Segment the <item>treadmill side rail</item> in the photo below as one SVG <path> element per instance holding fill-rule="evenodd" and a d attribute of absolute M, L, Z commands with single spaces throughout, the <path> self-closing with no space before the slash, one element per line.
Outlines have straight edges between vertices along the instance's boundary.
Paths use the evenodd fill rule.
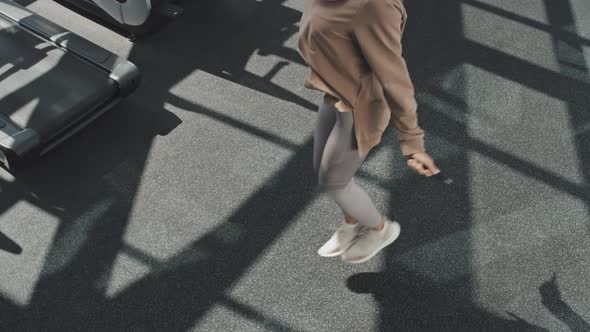
<path fill-rule="evenodd" d="M 109 73 L 116 82 L 121 85 L 121 89 L 125 95 L 138 86 L 139 80 L 139 71 L 136 66 L 132 63 L 72 32 L 48 20 L 9 0 L 0 0 L 0 14 L 17 22 L 22 27 L 53 42 L 57 46 L 63 48 Z"/>
<path fill-rule="evenodd" d="M 40 141 L 39 135 L 33 130 L 29 128 L 26 128 L 14 135 L 5 137 L 0 140 L 0 148 L 12 151 L 20 157 L 25 156 L 29 152 L 39 145 Z"/>
<path fill-rule="evenodd" d="M 0 0 L 0 13 L 9 18 L 16 21 L 19 21 L 27 17 L 34 15 L 31 11 L 17 4 L 10 0 Z"/>

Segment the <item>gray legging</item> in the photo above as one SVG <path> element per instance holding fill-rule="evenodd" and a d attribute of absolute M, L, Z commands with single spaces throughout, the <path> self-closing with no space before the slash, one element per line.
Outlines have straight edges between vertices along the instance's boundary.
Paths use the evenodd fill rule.
<path fill-rule="evenodd" d="M 353 177 L 367 156 L 359 156 L 354 131 L 354 120 L 352 112 L 340 112 L 334 106 L 325 103 L 319 108 L 317 124 L 314 133 L 314 156 L 313 160 L 315 172 L 318 177 L 319 189 L 326 194 L 339 205 L 344 214 L 352 217 L 360 223 L 368 227 L 375 227 L 380 223 L 381 215 L 365 191 L 355 183 Z"/>

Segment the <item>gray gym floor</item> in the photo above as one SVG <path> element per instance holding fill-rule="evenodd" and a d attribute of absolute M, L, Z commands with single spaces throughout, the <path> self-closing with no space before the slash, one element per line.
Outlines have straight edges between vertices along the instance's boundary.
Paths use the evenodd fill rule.
<path fill-rule="evenodd" d="M 405 50 L 420 104 L 420 120 L 427 133 L 427 149 L 456 182 L 449 186 L 411 174 L 403 162 L 392 127 L 356 177 L 382 211 L 402 224 L 401 238 L 365 265 L 349 266 L 336 259 L 320 258 L 315 251 L 333 233 L 342 217 L 336 205 L 315 191 L 312 167 L 312 134 L 320 95 L 301 87 L 307 70 L 295 50 L 302 0 L 184 0 L 185 15 L 153 36 L 134 43 L 48 0 L 24 1 L 33 10 L 136 63 L 143 73 L 143 84 L 135 94 L 63 146 L 15 177 L 0 170 L 0 327 L 7 330 L 104 331 L 518 331 L 522 330 L 589 331 L 590 324 L 590 3 L 586 0 L 406 0 L 410 18 L 405 36 Z"/>

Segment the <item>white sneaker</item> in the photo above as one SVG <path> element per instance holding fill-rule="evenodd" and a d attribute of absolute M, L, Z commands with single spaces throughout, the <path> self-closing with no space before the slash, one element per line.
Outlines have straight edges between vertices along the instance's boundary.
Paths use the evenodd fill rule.
<path fill-rule="evenodd" d="M 381 250 L 395 241 L 398 237 L 402 228 L 397 222 L 388 220 L 386 218 L 383 230 L 379 231 L 369 229 L 359 237 L 349 249 L 342 254 L 342 260 L 347 263 L 356 264 L 366 262 L 374 256 Z"/>
<path fill-rule="evenodd" d="M 335 257 L 340 255 L 346 251 L 354 242 L 354 241 L 366 228 L 358 223 L 356 224 L 351 224 L 343 223 L 343 224 L 322 247 L 317 250 L 318 254 L 323 257 Z"/>

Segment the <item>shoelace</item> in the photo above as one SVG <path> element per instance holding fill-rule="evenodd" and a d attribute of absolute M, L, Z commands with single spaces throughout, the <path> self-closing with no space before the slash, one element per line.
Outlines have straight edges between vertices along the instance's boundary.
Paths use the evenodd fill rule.
<path fill-rule="evenodd" d="M 360 229 L 358 230 L 356 235 L 355 238 L 359 238 L 360 237 L 366 233 L 368 232 L 369 228 L 365 226 L 359 225 L 359 227 Z"/>

